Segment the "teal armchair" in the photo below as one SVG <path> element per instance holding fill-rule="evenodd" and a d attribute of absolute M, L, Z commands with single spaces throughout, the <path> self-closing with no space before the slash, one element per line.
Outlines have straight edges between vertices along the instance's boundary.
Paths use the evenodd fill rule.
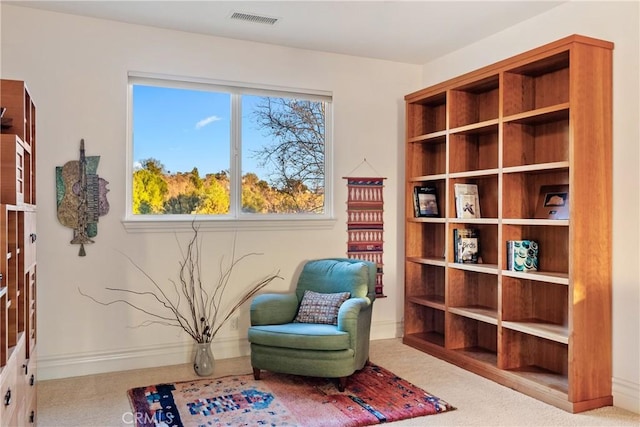
<path fill-rule="evenodd" d="M 362 369 L 368 360 L 372 309 L 375 298 L 376 266 L 374 262 L 342 258 L 306 261 L 299 276 L 295 292 L 286 294 L 263 294 L 255 297 L 250 308 L 251 325 L 247 333 L 251 348 L 251 362 L 255 379 L 260 379 L 260 370 L 298 375 L 339 379 L 338 388 L 343 392 L 348 377 L 356 371 Z M 324 295 L 348 292 L 349 296 L 339 307 L 336 324 L 322 323 L 303 323 L 295 320 L 306 290 Z"/>

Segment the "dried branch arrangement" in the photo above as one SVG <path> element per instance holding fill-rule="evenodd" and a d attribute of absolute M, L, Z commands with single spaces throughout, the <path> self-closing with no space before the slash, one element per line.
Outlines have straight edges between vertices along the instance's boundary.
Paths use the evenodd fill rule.
<path fill-rule="evenodd" d="M 198 228 L 192 223 L 194 234 L 184 251 L 180 244 L 181 258 L 179 272 L 179 284 L 169 278 L 173 292 L 166 291 L 145 271 L 127 255 L 123 254 L 135 268 L 141 272 L 152 284 L 155 290 L 151 291 L 141 291 L 119 288 L 104 288 L 110 291 L 138 295 L 161 306 L 161 313 L 155 313 L 133 302 L 123 299 L 119 299 L 103 302 L 79 290 L 80 294 L 99 304 L 107 306 L 118 303 L 125 304 L 153 318 L 138 325 L 145 326 L 156 324 L 181 328 L 198 343 L 210 343 L 221 328 L 245 302 L 249 301 L 262 289 L 277 278 L 282 279 L 277 273 L 266 276 L 252 285 L 231 308 L 225 310 L 222 305 L 222 298 L 229 284 L 234 269 L 242 260 L 259 253 L 249 253 L 236 258 L 235 253 L 235 237 L 232 252 L 231 263 L 225 267 L 221 258 L 220 265 L 220 275 L 217 283 L 212 287 L 202 282 L 201 273 L 201 241 L 198 237 Z"/>

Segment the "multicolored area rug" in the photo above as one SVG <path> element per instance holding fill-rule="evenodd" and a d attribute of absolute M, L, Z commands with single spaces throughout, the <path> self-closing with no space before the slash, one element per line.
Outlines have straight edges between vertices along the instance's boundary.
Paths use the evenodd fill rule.
<path fill-rule="evenodd" d="M 278 374 L 262 371 L 261 380 L 255 381 L 252 374 L 156 385 L 131 389 L 128 393 L 137 427 L 158 426 L 302 426 L 306 427 L 323 426 L 364 426 L 435 414 L 455 409 L 449 404 L 381 367 L 369 363 L 360 371 L 350 377 L 344 392 L 339 392 L 333 380 Z"/>

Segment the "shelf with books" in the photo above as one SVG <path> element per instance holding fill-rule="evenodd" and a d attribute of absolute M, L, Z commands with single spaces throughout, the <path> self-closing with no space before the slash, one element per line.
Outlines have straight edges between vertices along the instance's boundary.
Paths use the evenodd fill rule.
<path fill-rule="evenodd" d="M 527 172 L 509 173 L 503 175 L 503 195 L 510 194 L 517 194 L 521 196 L 517 197 L 502 197 L 502 217 L 506 219 L 550 219 L 549 216 L 537 218 L 537 214 L 543 200 L 540 199 L 541 195 L 541 191 L 544 187 L 553 186 L 568 185 L 569 179 L 569 168 L 557 168 L 548 170 L 538 170 Z M 567 191 L 571 190 L 567 187 Z"/>
<path fill-rule="evenodd" d="M 448 217 L 456 219 L 498 218 L 498 174 L 495 175 L 485 175 L 463 178 L 451 177 L 449 180 L 449 212 Z"/>
<path fill-rule="evenodd" d="M 487 267 L 491 266 L 497 266 L 498 262 L 498 224 L 477 223 L 469 224 L 462 224 L 451 222 L 448 225 L 448 237 L 450 240 L 449 250 L 447 255 L 447 259 L 450 267 L 456 267 L 459 265 L 472 265 L 482 267 L 483 265 Z M 478 255 L 476 263 L 463 263 L 461 259 L 456 259 L 456 246 L 455 237 L 458 232 L 454 230 L 463 230 L 470 229 L 475 230 L 477 241 L 477 247 Z"/>
<path fill-rule="evenodd" d="M 409 326 L 403 342 L 573 413 L 611 404 L 611 169 L 611 115 L 612 43 L 575 35 L 407 95 L 406 184 L 406 263 L 408 271 L 428 266 L 444 277 L 444 305 L 439 296 L 405 281 L 405 317 Z M 440 218 L 414 218 L 413 190 L 416 185 L 438 185 Z M 478 263 L 457 263 L 454 232 L 457 228 L 477 230 Z M 537 269 L 533 270 L 535 253 L 522 259 L 515 242 L 530 240 L 538 244 Z M 455 189 L 461 184 L 476 187 L 478 198 L 460 205 Z M 468 202 L 477 214 L 460 214 Z M 445 344 L 432 345 L 433 336 Z M 602 344 L 593 349 L 594 340 Z"/>
<path fill-rule="evenodd" d="M 413 187 L 414 216 L 417 218 L 421 218 L 425 217 L 430 218 L 443 218 L 444 216 L 443 207 L 445 206 L 440 202 L 445 198 L 441 197 L 444 195 L 444 181 L 437 181 L 435 182 L 419 183 Z"/>
<path fill-rule="evenodd" d="M 506 249 L 506 241 L 529 240 L 537 241 L 538 247 L 538 273 L 553 273 L 568 274 L 569 270 L 569 249 L 568 245 L 569 231 L 569 227 L 551 227 L 543 225 L 503 225 L 502 229 L 503 231 L 502 236 L 504 248 Z M 505 250 L 501 262 L 504 270 L 508 270 L 508 262 Z"/>

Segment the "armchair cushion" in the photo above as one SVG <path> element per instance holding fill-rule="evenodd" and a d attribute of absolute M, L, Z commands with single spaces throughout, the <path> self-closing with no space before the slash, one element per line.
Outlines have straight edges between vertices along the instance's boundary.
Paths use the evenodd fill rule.
<path fill-rule="evenodd" d="M 296 318 L 294 322 L 304 323 L 323 324 L 337 325 L 339 308 L 350 296 L 350 292 L 328 293 L 319 293 L 309 290 L 305 290 Z"/>
<path fill-rule="evenodd" d="M 249 329 L 249 339 L 251 343 L 265 346 L 305 350 L 319 350 L 324 352 L 334 350 L 345 350 L 351 348 L 350 335 L 348 332 L 338 330 L 337 326 L 322 324 L 288 323 L 290 324 L 255 326 Z"/>

